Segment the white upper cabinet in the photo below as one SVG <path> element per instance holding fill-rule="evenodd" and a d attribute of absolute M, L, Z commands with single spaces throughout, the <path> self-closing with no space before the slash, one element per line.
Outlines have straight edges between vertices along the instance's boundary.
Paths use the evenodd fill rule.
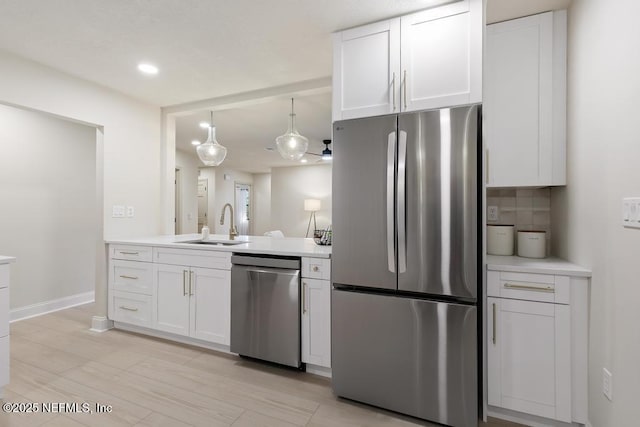
<path fill-rule="evenodd" d="M 482 2 L 473 0 L 459 2 L 402 17 L 401 22 L 401 37 L 402 111 L 413 111 L 482 102 Z"/>
<path fill-rule="evenodd" d="M 482 0 L 465 0 L 410 15 L 339 32 L 334 35 L 333 92 L 333 120 L 347 119 L 481 102 L 482 94 Z"/>
<path fill-rule="evenodd" d="M 394 19 L 340 32 L 334 34 L 333 95 L 333 119 L 338 120 L 387 114 L 399 111 L 400 70 L 400 18 Z"/>
<path fill-rule="evenodd" d="M 487 151 L 488 187 L 537 186 L 566 185 L 566 130 L 566 11 L 555 11 L 494 24 L 487 26 L 485 66 L 484 116 L 485 136 Z"/>

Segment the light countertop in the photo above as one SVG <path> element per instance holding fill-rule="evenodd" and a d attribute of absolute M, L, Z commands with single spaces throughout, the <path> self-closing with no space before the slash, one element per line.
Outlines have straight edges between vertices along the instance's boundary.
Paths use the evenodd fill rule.
<path fill-rule="evenodd" d="M 16 258 L 15 257 L 3 256 L 0 255 L 0 264 L 6 264 L 14 262 Z"/>
<path fill-rule="evenodd" d="M 259 236 L 237 236 L 234 241 L 240 241 L 245 243 L 229 246 L 223 246 L 199 244 L 179 243 L 196 240 L 201 240 L 201 234 L 184 234 L 182 235 L 169 235 L 130 239 L 117 239 L 106 241 L 106 243 L 113 244 L 152 246 L 206 250 L 232 252 L 253 253 L 277 255 L 325 258 L 331 258 L 331 246 L 321 246 L 316 244 L 312 238 L 298 238 L 286 237 L 282 238 Z M 228 235 L 210 235 L 209 240 L 224 241 L 229 241 Z"/>
<path fill-rule="evenodd" d="M 587 269 L 559 258 L 553 257 L 539 259 L 535 259 L 512 256 L 505 256 L 487 255 L 486 260 L 488 270 L 492 270 L 516 272 L 546 274 L 552 274 L 567 275 L 581 277 L 591 277 L 591 271 Z"/>

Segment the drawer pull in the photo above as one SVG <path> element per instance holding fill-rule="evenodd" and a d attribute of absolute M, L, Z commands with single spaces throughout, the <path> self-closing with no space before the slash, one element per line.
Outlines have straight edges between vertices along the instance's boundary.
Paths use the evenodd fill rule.
<path fill-rule="evenodd" d="M 120 278 L 136 280 L 140 279 L 139 278 L 135 276 L 121 275 L 120 274 Z"/>
<path fill-rule="evenodd" d="M 555 291 L 554 287 L 550 286 L 539 286 L 523 285 L 508 283 L 504 283 L 504 287 L 508 289 L 521 290 L 527 290 L 540 292 L 555 293 Z"/>
<path fill-rule="evenodd" d="M 121 306 L 118 308 L 129 311 L 136 312 L 138 311 L 138 308 L 132 308 L 124 306 Z"/>
<path fill-rule="evenodd" d="M 307 309 L 306 308 L 306 298 L 305 296 L 306 282 L 303 282 L 302 285 L 302 302 L 303 314 L 306 314 Z"/>
<path fill-rule="evenodd" d="M 121 254 L 126 255 L 139 255 L 139 252 L 134 252 L 120 251 Z"/>
<path fill-rule="evenodd" d="M 316 265 L 315 264 L 312 268 L 313 273 L 314 272 L 318 272 L 319 271 L 319 267 Z"/>

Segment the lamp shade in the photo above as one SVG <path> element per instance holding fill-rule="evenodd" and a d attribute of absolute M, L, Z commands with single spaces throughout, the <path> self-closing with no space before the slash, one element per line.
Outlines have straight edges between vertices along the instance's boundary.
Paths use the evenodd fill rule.
<path fill-rule="evenodd" d="M 307 211 L 316 211 L 320 210 L 321 205 L 321 201 L 317 199 L 305 199 L 304 202 L 304 210 Z"/>

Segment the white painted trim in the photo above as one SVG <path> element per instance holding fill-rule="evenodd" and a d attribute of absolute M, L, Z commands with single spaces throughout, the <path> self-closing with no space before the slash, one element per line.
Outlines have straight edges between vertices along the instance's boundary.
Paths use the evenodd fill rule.
<path fill-rule="evenodd" d="M 104 332 L 114 327 L 114 321 L 110 320 L 105 316 L 93 316 L 92 319 L 90 331 L 95 332 Z"/>
<path fill-rule="evenodd" d="M 332 378 L 332 372 L 330 368 L 328 368 L 316 365 L 308 364 L 307 362 L 306 367 L 306 372 L 309 373 L 321 376 L 328 378 Z"/>
<path fill-rule="evenodd" d="M 212 343 L 179 335 L 165 332 L 143 327 L 120 322 L 114 322 L 114 328 L 128 331 L 164 339 L 204 348 L 229 354 L 236 354 L 230 352 L 230 348 L 229 346 Z"/>
<path fill-rule="evenodd" d="M 521 424 L 533 427 L 573 427 L 584 426 L 584 424 L 574 422 L 568 423 L 546 418 L 528 414 L 506 409 L 493 406 L 488 406 L 487 415 L 491 417 Z M 588 422 L 587 426 L 591 427 Z"/>
<path fill-rule="evenodd" d="M 17 308 L 10 310 L 10 322 L 18 321 L 73 307 L 94 302 L 95 298 L 95 291 L 90 291 L 57 299 L 34 304 L 28 306 Z"/>

